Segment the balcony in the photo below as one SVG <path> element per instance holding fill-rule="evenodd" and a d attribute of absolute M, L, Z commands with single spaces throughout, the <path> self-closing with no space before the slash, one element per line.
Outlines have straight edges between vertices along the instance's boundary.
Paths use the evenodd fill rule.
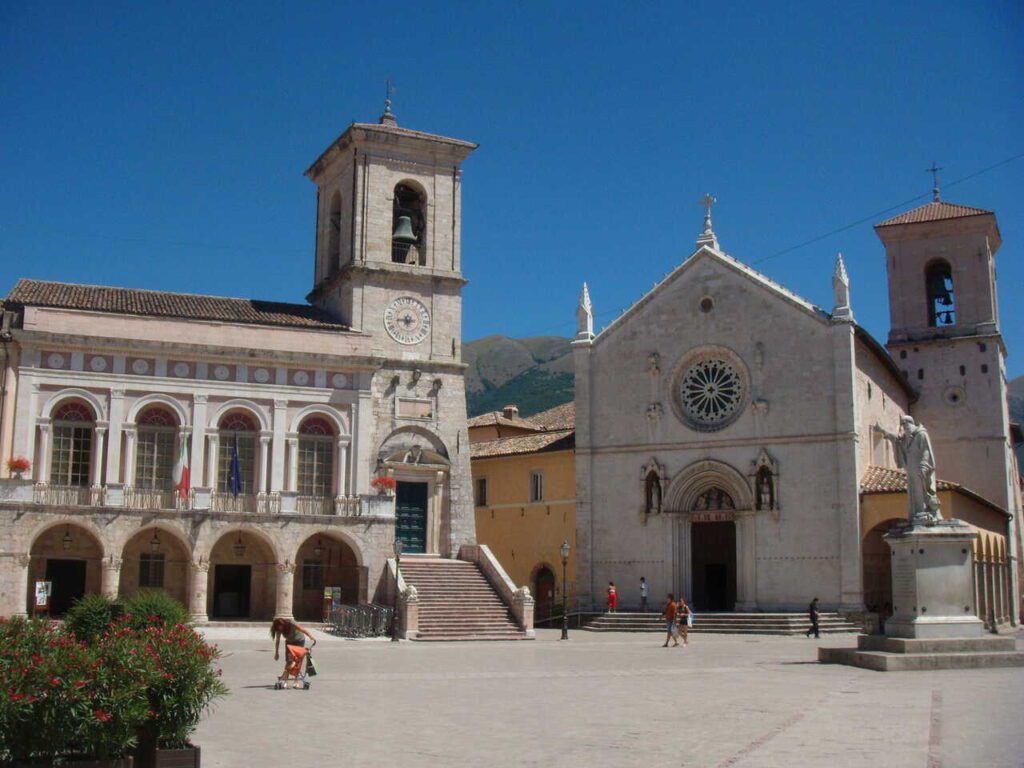
<path fill-rule="evenodd" d="M 341 516 L 347 517 L 360 515 L 360 497 L 328 497 L 298 496 L 295 500 L 295 513 L 302 515 L 318 515 Z"/>
<path fill-rule="evenodd" d="M 104 491 L 103 487 L 76 486 L 37 484 L 34 488 L 34 503 L 58 506 L 101 506 L 103 501 Z"/>
<path fill-rule="evenodd" d="M 280 495 L 275 493 L 267 494 L 241 494 L 235 495 L 229 492 L 216 491 L 210 494 L 210 510 L 214 512 L 229 512 L 249 514 L 276 515 L 281 513 Z"/>
<path fill-rule="evenodd" d="M 182 499 L 179 494 L 172 490 L 150 489 L 125 487 L 124 492 L 124 506 L 128 508 L 148 510 L 191 509 L 191 498 Z"/>

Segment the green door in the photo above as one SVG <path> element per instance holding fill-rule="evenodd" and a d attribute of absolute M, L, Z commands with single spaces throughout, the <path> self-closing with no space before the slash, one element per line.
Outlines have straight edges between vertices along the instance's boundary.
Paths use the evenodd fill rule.
<path fill-rule="evenodd" d="M 407 482 L 398 482 L 396 492 L 396 537 L 403 542 L 403 552 L 414 553 L 425 553 L 426 533 L 427 483 Z"/>

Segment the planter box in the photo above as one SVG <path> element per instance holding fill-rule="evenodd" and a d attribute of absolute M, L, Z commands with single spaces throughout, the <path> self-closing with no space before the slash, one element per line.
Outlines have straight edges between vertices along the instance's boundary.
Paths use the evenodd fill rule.
<path fill-rule="evenodd" d="M 200 768 L 200 747 L 193 746 L 181 749 L 168 749 L 140 750 L 136 751 L 134 768 Z"/>
<path fill-rule="evenodd" d="M 72 758 L 66 759 L 60 764 L 69 768 L 133 768 L 133 757 L 129 757 L 109 760 L 77 759 Z M 53 766 L 53 762 L 43 760 L 26 763 L 12 763 L 9 768 L 46 768 Z"/>

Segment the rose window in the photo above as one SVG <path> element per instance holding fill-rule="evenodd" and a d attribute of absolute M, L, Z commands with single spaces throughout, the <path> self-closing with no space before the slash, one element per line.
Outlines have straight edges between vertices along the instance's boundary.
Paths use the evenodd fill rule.
<path fill-rule="evenodd" d="M 742 378 L 734 366 L 720 359 L 706 359 L 693 364 L 686 372 L 679 385 L 680 404 L 686 416 L 697 425 L 706 429 L 715 429 L 725 425 L 736 412 L 741 403 L 743 392 Z"/>

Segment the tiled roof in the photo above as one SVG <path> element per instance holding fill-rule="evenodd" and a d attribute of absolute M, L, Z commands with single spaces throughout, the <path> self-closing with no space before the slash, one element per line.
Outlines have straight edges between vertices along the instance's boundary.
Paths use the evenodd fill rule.
<path fill-rule="evenodd" d="M 324 311 L 308 305 L 177 293 L 139 289 L 133 289 L 20 279 L 6 299 L 9 304 L 87 310 L 120 314 L 218 321 L 236 323 L 338 330 L 348 330 L 346 326 Z"/>
<path fill-rule="evenodd" d="M 520 428 L 526 430 L 532 430 L 537 428 L 528 420 L 517 417 L 509 418 L 504 416 L 502 411 L 493 411 L 470 418 L 467 422 L 468 428 L 490 426 L 507 426 Z"/>
<path fill-rule="evenodd" d="M 473 459 L 534 453 L 547 449 L 556 448 L 572 448 L 574 444 L 574 430 L 567 429 L 511 437 L 471 444 L 470 452 Z M 565 445 L 556 445 L 563 442 Z"/>
<path fill-rule="evenodd" d="M 939 201 L 932 202 L 883 221 L 875 226 L 880 227 L 919 223 L 983 215 L 991 215 L 992 211 Z"/>
<path fill-rule="evenodd" d="M 536 427 L 545 431 L 571 429 L 575 428 L 575 401 L 570 402 L 557 406 L 527 418 L 527 420 Z"/>
<path fill-rule="evenodd" d="M 886 493 L 907 492 L 907 477 L 905 469 L 894 469 L 870 465 L 866 470 L 861 480 L 861 493 Z M 938 490 L 954 490 L 960 487 L 957 483 L 937 479 L 936 485 Z"/>

